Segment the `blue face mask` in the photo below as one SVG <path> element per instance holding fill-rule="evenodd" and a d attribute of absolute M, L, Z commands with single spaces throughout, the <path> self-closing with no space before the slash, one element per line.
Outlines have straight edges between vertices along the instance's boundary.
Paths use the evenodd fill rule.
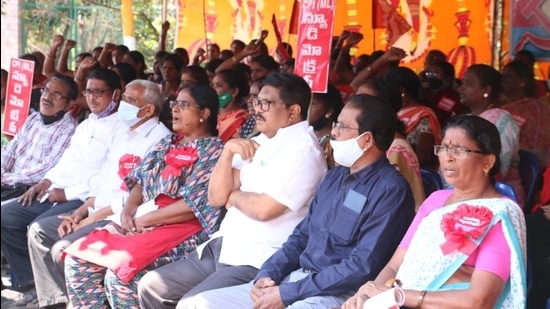
<path fill-rule="evenodd" d="M 129 127 L 132 127 L 145 117 L 138 117 L 137 115 L 141 109 L 131 104 L 124 101 L 120 101 L 119 107 L 118 110 L 118 116 L 119 120 Z"/>
<path fill-rule="evenodd" d="M 103 118 L 112 114 L 110 113 L 115 109 L 117 105 L 115 101 L 111 101 L 105 109 L 97 114 L 95 115 L 99 118 Z"/>

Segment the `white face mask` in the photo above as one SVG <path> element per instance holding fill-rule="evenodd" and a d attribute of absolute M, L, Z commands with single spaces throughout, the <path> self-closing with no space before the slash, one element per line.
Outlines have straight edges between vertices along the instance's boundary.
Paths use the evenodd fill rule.
<path fill-rule="evenodd" d="M 344 141 L 330 140 L 330 143 L 333 149 L 333 153 L 335 162 L 342 166 L 351 167 L 363 154 L 366 149 L 361 149 L 357 141 L 357 140 L 368 132 L 364 132 L 364 133 L 355 138 L 352 138 Z"/>
<path fill-rule="evenodd" d="M 118 116 L 119 120 L 129 127 L 133 126 L 141 120 L 144 118 L 142 116 L 141 118 L 137 116 L 138 113 L 141 109 L 129 103 L 124 101 L 120 101 L 119 107 L 118 110 Z"/>

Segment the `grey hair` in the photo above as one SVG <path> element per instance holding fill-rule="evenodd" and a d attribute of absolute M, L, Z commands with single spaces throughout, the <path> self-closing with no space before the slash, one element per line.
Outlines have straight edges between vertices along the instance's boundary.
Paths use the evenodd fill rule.
<path fill-rule="evenodd" d="M 135 79 L 126 85 L 126 89 L 127 88 L 135 86 L 143 87 L 143 92 L 142 97 L 143 101 L 154 105 L 155 109 L 154 115 L 158 117 L 161 113 L 163 108 L 163 103 L 162 94 L 158 85 L 152 81 L 140 79 Z"/>

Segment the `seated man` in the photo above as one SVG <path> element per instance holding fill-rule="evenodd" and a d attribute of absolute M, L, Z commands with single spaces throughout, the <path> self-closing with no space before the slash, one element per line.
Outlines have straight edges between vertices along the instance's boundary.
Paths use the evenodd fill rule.
<path fill-rule="evenodd" d="M 228 208 L 218 233 L 213 235 L 212 240 L 191 253 L 184 259 L 179 260 L 147 273 L 139 282 L 138 291 L 141 308 L 173 308 L 182 296 L 186 298 L 207 290 L 246 283 L 253 279 L 262 263 L 278 249 L 295 227 L 305 216 L 315 188 L 326 172 L 326 165 L 323 153 L 312 130 L 306 121 L 308 106 L 311 99 L 311 90 L 305 81 L 297 75 L 283 73 L 274 73 L 267 76 L 254 103 L 258 130 L 263 134 L 251 139 L 232 139 L 227 142 L 211 175 L 208 196 L 211 205 Z"/>
<path fill-rule="evenodd" d="M 333 148 L 335 161 L 340 165 L 330 170 L 318 187 L 308 214 L 280 249 L 264 263 L 253 281 L 247 284 L 204 292 L 189 299 L 187 308 L 328 308 L 341 305 L 367 278 L 375 278 L 393 253 L 407 229 L 414 215 L 414 200 L 408 183 L 386 158 L 385 153 L 394 138 L 396 115 L 388 103 L 379 98 L 367 95 L 351 96 L 333 127 L 331 144 Z"/>
<path fill-rule="evenodd" d="M 103 220 L 114 211 L 117 205 L 122 206 L 129 193 L 124 179 L 128 174 L 163 137 L 167 136 L 171 132 L 160 122 L 158 117 L 162 108 L 162 95 L 157 85 L 151 81 L 143 80 L 134 80 L 127 85 L 118 110 L 118 117 L 124 125 L 116 134 L 113 146 L 99 176 L 93 182 L 89 195 L 84 204 L 71 214 L 67 214 L 60 216 L 51 216 L 37 221 L 30 225 L 28 241 L 29 251 L 38 299 L 40 307 L 53 305 L 68 302 L 64 277 L 64 266 L 61 257 L 62 251 L 79 238 L 86 235 L 96 228 L 106 225 L 110 220 Z"/>
<path fill-rule="evenodd" d="M 29 115 L 24 124 L 15 136 L 13 140 L 8 143 L 1 153 L 1 202 L 21 196 L 31 186 L 39 182 L 45 175 L 59 160 L 65 150 L 69 145 L 70 139 L 76 128 L 76 122 L 67 111 L 74 102 L 78 95 L 78 88 L 76 84 L 71 78 L 60 75 L 54 75 L 47 82 L 42 91 L 38 113 L 33 113 Z"/>
<path fill-rule="evenodd" d="M 117 102 L 120 96 L 120 80 L 115 72 L 107 69 L 98 69 L 89 73 L 86 92 L 87 102 L 92 114 L 77 127 L 71 139 L 70 145 L 63 154 L 58 163 L 49 171 L 39 183 L 31 187 L 18 199 L 1 206 L 1 248 L 7 259 L 13 276 L 12 287 L 21 290 L 28 290 L 34 283 L 27 245 L 27 226 L 37 218 L 65 213 L 80 206 L 87 197 L 89 190 L 89 181 L 98 174 L 107 157 L 119 121 L 116 112 Z M 48 95 L 55 96 L 54 92 Z"/>

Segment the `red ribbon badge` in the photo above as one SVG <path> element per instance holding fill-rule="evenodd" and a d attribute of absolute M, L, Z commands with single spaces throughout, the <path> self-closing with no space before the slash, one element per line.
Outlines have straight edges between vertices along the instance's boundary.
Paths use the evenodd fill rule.
<path fill-rule="evenodd" d="M 141 157 L 130 154 L 124 154 L 119 160 L 119 165 L 118 176 L 122 179 L 122 183 L 120 187 L 123 191 L 128 191 L 128 188 L 124 180 L 129 173 L 140 163 L 141 159 Z"/>
<path fill-rule="evenodd" d="M 481 206 L 473 206 L 465 204 L 460 204 L 455 211 L 444 215 L 441 221 L 441 228 L 445 236 L 446 240 L 440 247 L 444 255 L 446 255 L 457 249 L 465 254 L 470 255 L 477 247 L 475 240 L 480 236 L 481 236 L 491 221 L 493 214 L 488 208 Z"/>
<path fill-rule="evenodd" d="M 165 155 L 166 168 L 162 171 L 161 176 L 166 179 L 172 176 L 178 177 L 181 175 L 183 167 L 190 166 L 198 159 L 198 153 L 196 149 L 192 147 L 182 147 L 178 148 L 175 148 L 171 150 Z"/>

